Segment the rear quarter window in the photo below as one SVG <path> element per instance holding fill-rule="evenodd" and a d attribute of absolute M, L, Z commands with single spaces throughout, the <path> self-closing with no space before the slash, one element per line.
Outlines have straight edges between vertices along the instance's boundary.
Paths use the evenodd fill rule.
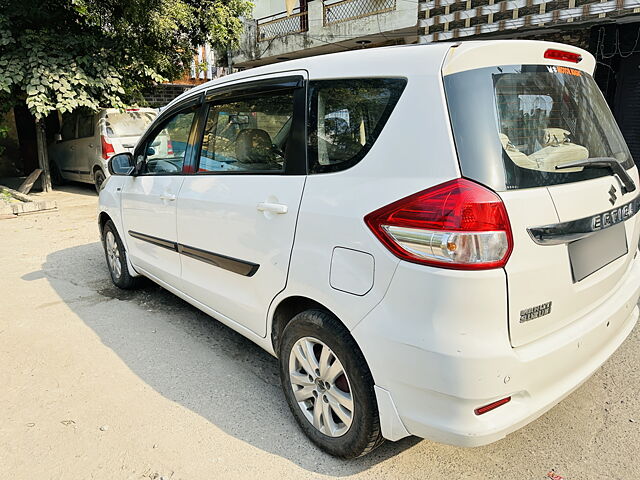
<path fill-rule="evenodd" d="M 358 163 L 370 149 L 380 134 L 406 86 L 407 81 L 403 78 L 379 78 L 375 79 L 357 79 L 323 80 L 310 82 L 309 95 L 308 145 L 309 173 L 333 172 L 346 169 Z"/>

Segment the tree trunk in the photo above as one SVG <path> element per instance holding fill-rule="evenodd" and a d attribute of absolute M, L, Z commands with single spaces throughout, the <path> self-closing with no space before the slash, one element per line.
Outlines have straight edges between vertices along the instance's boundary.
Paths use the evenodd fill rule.
<path fill-rule="evenodd" d="M 36 134 L 39 166 L 42 171 L 41 180 L 43 192 L 48 192 L 52 190 L 48 156 L 44 120 L 36 121 Z"/>

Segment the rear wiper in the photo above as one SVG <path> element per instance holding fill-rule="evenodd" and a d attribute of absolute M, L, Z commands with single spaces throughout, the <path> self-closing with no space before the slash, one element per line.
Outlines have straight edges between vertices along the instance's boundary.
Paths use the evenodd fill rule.
<path fill-rule="evenodd" d="M 618 176 L 623 184 L 623 194 L 635 191 L 636 189 L 636 185 L 625 169 L 618 160 L 612 157 L 595 157 L 587 159 L 563 164 L 555 167 L 558 170 L 580 167 L 587 168 L 609 168 L 614 174 Z"/>

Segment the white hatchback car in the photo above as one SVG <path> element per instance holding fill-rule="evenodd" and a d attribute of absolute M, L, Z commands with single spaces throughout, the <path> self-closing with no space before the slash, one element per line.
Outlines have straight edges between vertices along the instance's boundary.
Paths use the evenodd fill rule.
<path fill-rule="evenodd" d="M 122 111 L 117 109 L 103 109 L 98 112 L 86 111 L 78 111 L 62 114 L 61 131 L 48 149 L 53 179 L 55 183 L 60 184 L 67 180 L 89 183 L 93 183 L 98 191 L 108 175 L 107 162 L 114 154 L 133 150 L 140 137 L 157 115 L 157 110 L 150 108 L 133 108 Z"/>
<path fill-rule="evenodd" d="M 591 75 L 596 61 L 588 52 L 561 44 L 527 41 L 486 41 L 360 50 L 297 60 L 248 70 L 202 85 L 179 97 L 155 120 L 132 154 L 115 155 L 109 164 L 113 174 L 100 194 L 99 226 L 113 283 L 122 288 L 132 288 L 138 275 L 146 276 L 263 347 L 278 358 L 283 388 L 292 413 L 307 436 L 328 453 L 347 458 L 365 454 L 383 442 L 413 435 L 455 445 L 474 446 L 494 442 L 538 417 L 579 386 L 618 348 L 637 322 L 640 289 L 638 173 L 619 130 Z M 170 155 L 152 147 L 166 132 L 186 146 Z"/>

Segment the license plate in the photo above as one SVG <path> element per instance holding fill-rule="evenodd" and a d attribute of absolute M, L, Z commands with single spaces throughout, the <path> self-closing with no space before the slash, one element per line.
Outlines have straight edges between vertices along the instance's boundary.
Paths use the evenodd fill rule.
<path fill-rule="evenodd" d="M 574 283 L 578 282 L 582 280 L 608 264 L 628 253 L 628 248 L 625 228 L 624 223 L 620 223 L 600 231 L 586 238 L 575 241 L 568 244 L 568 249 Z"/>

